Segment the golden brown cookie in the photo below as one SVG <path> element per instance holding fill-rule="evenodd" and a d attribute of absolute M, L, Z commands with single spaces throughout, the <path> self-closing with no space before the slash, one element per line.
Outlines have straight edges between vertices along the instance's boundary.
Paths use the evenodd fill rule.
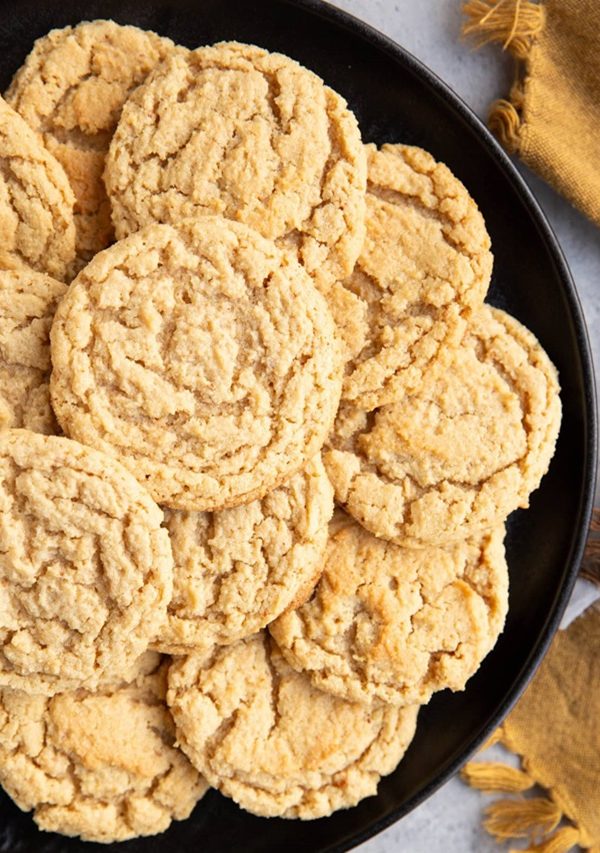
<path fill-rule="evenodd" d="M 310 600 L 295 611 L 284 614 L 269 627 L 288 663 L 308 676 L 314 687 L 352 701 L 379 701 L 401 706 L 427 703 L 434 692 L 448 688 L 461 691 L 494 645 L 504 625 L 508 603 L 508 571 L 503 548 L 504 526 L 475 539 L 440 548 L 407 549 L 376 538 L 347 516 L 343 525 L 336 518 L 326 550 L 322 576 Z"/>
<path fill-rule="evenodd" d="M 529 496 L 539 485 L 553 455 L 562 416 L 556 370 L 532 333 L 503 311 L 485 306 L 473 315 L 459 347 L 441 350 L 435 364 L 425 377 L 421 386 L 392 403 L 367 413 L 349 403 L 340 406 L 330 448 L 323 457 L 338 500 L 359 522 L 377 536 L 407 546 L 445 545 L 499 524 L 514 508 L 527 506 Z"/>
<path fill-rule="evenodd" d="M 337 280 L 327 292 L 327 302 L 335 324 L 342 351 L 342 356 L 345 364 L 354 359 L 366 345 L 369 332 L 369 311 L 367 303 L 345 286 L 343 282 Z"/>
<path fill-rule="evenodd" d="M 75 211 L 77 266 L 81 267 L 97 252 L 113 241 L 110 207 L 102 177 L 106 154 L 123 105 L 131 93 L 145 78 L 150 70 L 167 56 L 175 47 L 171 40 L 132 26 L 122 26 L 110 20 L 98 20 L 54 30 L 36 41 L 33 49 L 15 76 L 6 94 L 7 101 L 44 140 L 46 147 L 63 166 L 75 195 Z"/>
<path fill-rule="evenodd" d="M 175 719 L 179 745 L 210 783 L 253 814 L 271 817 L 314 819 L 357 804 L 362 799 L 375 794 L 380 778 L 392 772 L 401 760 L 414 734 L 418 708 L 371 707 L 338 699 L 313 688 L 306 674 L 297 673 L 287 664 L 271 638 L 263 633 L 230 646 L 217 648 L 210 652 L 177 659 L 170 669 L 167 700 Z"/>
<path fill-rule="evenodd" d="M 173 594 L 168 610 L 168 619 L 153 646 L 172 654 L 185 654 L 197 648 L 206 648 L 216 644 L 227 644 L 255 633 L 288 608 L 299 606 L 310 594 L 320 575 L 328 525 L 333 511 L 333 491 L 324 469 L 321 459 L 318 455 L 307 467 L 261 499 L 239 507 L 212 513 L 195 513 L 166 510 L 165 518 L 171 539 L 175 567 Z"/>
<path fill-rule="evenodd" d="M 23 427 L 46 434 L 55 434 L 58 429 L 50 403 L 49 388 L 50 368 L 50 328 L 57 305 L 67 288 L 65 284 L 40 273 L 23 269 L 11 271 L 0 271 L 0 428 Z"/>
<path fill-rule="evenodd" d="M 94 693 L 79 690 L 60 694 L 50 698 L 8 689 L 0 690 L 0 783 L 23 811 L 34 809 L 33 819 L 41 829 L 103 843 L 156 834 L 165 831 L 172 821 L 186 819 L 207 788 L 206 783 L 181 752 L 175 748 L 174 724 L 165 704 L 167 662 L 161 663 L 158 655 L 146 654 L 139 661 L 133 683 L 103 688 Z"/>
<path fill-rule="evenodd" d="M 74 197 L 66 175 L 58 162 L 44 147 L 42 140 L 4 100 L 0 98 L 0 229 L 2 236 L 0 251 L 0 269 L 34 269 L 64 281 L 75 254 L 75 229 L 73 215 Z"/>
<path fill-rule="evenodd" d="M 265 236 L 293 248 L 302 264 L 324 292 L 335 280 L 350 274 L 364 237 L 366 163 L 357 122 L 342 97 L 324 85 L 320 78 L 288 57 L 254 46 L 235 43 L 223 43 L 172 56 L 128 99 L 108 153 L 105 176 L 117 237 L 123 237 L 154 221 L 176 224 L 183 218 L 212 212 L 249 225 Z"/>
<path fill-rule="evenodd" d="M 352 333 L 355 342 L 342 393 L 343 398 L 367 410 L 390 402 L 407 389 L 418 387 L 442 348 L 455 345 L 464 328 L 463 312 L 481 306 L 489 285 L 492 266 L 490 242 L 483 218 L 466 189 L 446 166 L 421 149 L 409 146 L 386 144 L 379 150 L 372 144 L 366 146 L 368 169 L 366 236 L 359 259 L 351 276 L 339 285 L 364 302 L 367 327 L 349 332 L 334 309 L 334 315 L 344 331 L 344 340 Z M 346 317 L 356 316 L 356 308 L 351 305 Z"/>
<path fill-rule="evenodd" d="M 297 261 L 248 227 L 217 217 L 200 217 L 180 224 L 177 230 L 167 225 L 150 225 L 98 255 L 78 276 L 59 306 L 51 332 L 53 369 L 50 392 L 58 421 L 68 435 L 117 457 L 146 486 L 157 502 L 174 509 L 211 510 L 253 501 L 306 465 L 319 451 L 331 427 L 338 404 L 341 385 L 341 361 L 332 320 L 325 301 Z"/>
<path fill-rule="evenodd" d="M 105 455 L 62 437 L 40 435 L 26 430 L 0 431 L 0 628 L 0 685 L 48 695 L 82 686 L 93 690 L 102 679 L 122 677 L 158 632 L 172 592 L 172 556 L 167 532 L 161 527 L 162 513 L 135 479 L 124 468 Z"/>

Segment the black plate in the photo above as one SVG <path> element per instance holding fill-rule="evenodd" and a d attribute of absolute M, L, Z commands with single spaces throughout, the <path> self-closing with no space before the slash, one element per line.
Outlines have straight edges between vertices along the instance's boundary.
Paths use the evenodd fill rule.
<path fill-rule="evenodd" d="M 534 331 L 560 370 L 564 415 L 556 456 L 528 511 L 515 513 L 510 520 L 507 542 L 511 581 L 510 612 L 504 635 L 463 694 L 439 693 L 421 713 L 417 735 L 400 768 L 381 783 L 378 796 L 365 800 L 356 808 L 311 823 L 253 818 L 213 791 L 208 794 L 188 821 L 174 824 L 165 835 L 121 844 L 122 853 L 207 850 L 250 853 L 345 850 L 388 826 L 427 797 L 459 767 L 509 710 L 543 655 L 568 599 L 580 560 L 591 509 L 595 466 L 596 433 L 594 387 L 589 346 L 581 310 L 566 264 L 551 230 L 522 179 L 476 117 L 442 82 L 402 49 L 367 26 L 315 0 L 107 0 L 0 0 L 0 86 L 4 89 L 37 38 L 50 29 L 101 17 L 148 28 L 190 47 L 225 39 L 247 41 L 286 53 L 313 69 L 346 98 L 358 117 L 365 141 L 400 141 L 424 147 L 450 166 L 472 193 L 484 214 L 492 238 L 495 263 L 490 302 L 510 311 Z M 107 848 L 37 832 L 33 823 L 3 796 L 0 800 L 0 853 L 100 850 Z"/>

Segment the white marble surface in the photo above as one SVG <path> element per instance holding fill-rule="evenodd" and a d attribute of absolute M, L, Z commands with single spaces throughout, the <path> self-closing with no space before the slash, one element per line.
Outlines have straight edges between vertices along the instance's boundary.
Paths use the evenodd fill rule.
<path fill-rule="evenodd" d="M 473 51 L 460 38 L 461 17 L 459 0 L 332 0 L 335 4 L 379 29 L 401 44 L 423 61 L 447 83 L 484 119 L 491 100 L 507 93 L 512 79 L 512 61 L 495 48 Z M 480 828 L 481 811 L 486 799 L 470 789 L 454 778 L 426 802 L 401 821 L 359 848 L 360 853 L 457 853 L 497 853 L 510 847 L 497 845 Z M 525 169 L 520 169 L 542 205 L 559 239 L 574 277 L 584 309 L 594 352 L 596 372 L 600 373 L 600 232 L 552 190 Z M 587 601 L 591 590 L 581 583 L 577 591 L 581 601 Z"/>

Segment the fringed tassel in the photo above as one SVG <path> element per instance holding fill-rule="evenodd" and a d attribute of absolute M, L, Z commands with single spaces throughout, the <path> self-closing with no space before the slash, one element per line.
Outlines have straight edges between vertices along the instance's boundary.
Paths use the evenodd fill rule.
<path fill-rule="evenodd" d="M 517 81 L 513 86 L 510 93 L 510 100 L 500 99 L 492 104 L 488 118 L 488 126 L 492 132 L 509 153 L 515 153 L 519 150 L 521 123 L 521 111 L 524 99 L 524 91 L 521 83 Z"/>
<path fill-rule="evenodd" d="M 535 783 L 528 774 L 521 770 L 499 762 L 470 762 L 461 770 L 461 776 L 470 786 L 487 793 L 497 792 L 514 793 L 521 793 L 531 788 Z"/>
<path fill-rule="evenodd" d="M 511 851 L 511 853 L 567 853 L 581 843 L 581 839 L 579 831 L 573 826 L 564 826 L 548 839 L 538 844 L 520 851 Z"/>
<path fill-rule="evenodd" d="M 547 835 L 555 830 L 563 816 L 560 808 L 550 799 L 543 797 L 517 800 L 510 799 L 500 800 L 489 805 L 485 811 L 484 828 L 498 840 L 502 840 L 514 838 L 530 838 L 536 835 Z"/>
<path fill-rule="evenodd" d="M 533 40 L 541 31 L 544 25 L 545 15 L 543 6 L 529 0 L 467 0 L 463 7 L 463 12 L 467 20 L 463 27 L 463 34 L 474 38 L 478 46 L 493 42 L 500 43 L 504 50 L 508 50 L 519 59 L 527 58 Z"/>
<path fill-rule="evenodd" d="M 516 58 L 523 60 L 527 58 L 534 40 L 543 29 L 545 22 L 545 6 L 531 0 L 467 0 L 462 7 L 466 20 L 463 29 L 463 35 L 473 37 L 478 46 L 493 42 L 500 43 L 503 49 L 511 52 Z M 521 117 L 524 96 L 522 84 L 517 81 L 510 94 L 510 98 L 497 100 L 491 107 L 488 122 L 490 129 L 509 153 L 518 153 L 520 143 Z"/>
<path fill-rule="evenodd" d="M 520 139 L 519 136 L 521 121 L 521 117 L 514 105 L 509 101 L 505 99 L 498 99 L 492 104 L 488 118 L 488 127 L 501 144 L 505 150 L 512 154 L 518 151 Z"/>
<path fill-rule="evenodd" d="M 569 824 L 558 828 L 561 822 L 568 819 L 557 804 L 548 797 L 521 798 L 496 800 L 486 808 L 483 825 L 487 832 L 499 841 L 513 840 L 520 838 L 527 838 L 530 846 L 523 850 L 510 853 L 568 853 L 573 847 L 584 844 L 587 840 L 577 827 Z M 486 793 L 498 792 L 520 794 L 536 786 L 536 780 L 523 770 L 497 762 L 471 761 L 461 770 L 461 777 L 472 787 Z M 486 746 L 502 741 L 508 747 L 503 730 L 498 728 Z"/>

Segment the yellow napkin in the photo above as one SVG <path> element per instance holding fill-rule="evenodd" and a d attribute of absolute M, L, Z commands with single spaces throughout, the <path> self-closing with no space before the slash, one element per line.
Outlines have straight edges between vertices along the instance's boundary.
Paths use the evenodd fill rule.
<path fill-rule="evenodd" d="M 540 4 L 524 0 L 469 0 L 463 5 L 466 21 L 463 31 L 481 43 L 498 42 L 517 58 L 517 78 L 507 99 L 498 100 L 492 107 L 489 118 L 490 128 L 509 152 L 516 152 L 529 167 L 550 183 L 594 222 L 600 226 L 600 0 L 546 0 Z"/>
<path fill-rule="evenodd" d="M 485 792 L 504 792 L 486 809 L 485 828 L 500 841 L 527 838 L 529 853 L 565 853 L 576 846 L 600 853 L 600 607 L 595 606 L 557 635 L 548 654 L 526 692 L 493 738 L 520 757 L 521 770 L 500 762 L 474 761 L 465 766 L 461 776 L 471 785 Z M 469 0 L 463 6 L 467 21 L 462 30 L 482 44 L 497 41 L 517 59 L 517 76 L 508 98 L 493 103 L 488 124 L 508 152 L 513 152 L 600 226 L 600 0 L 545 0 L 539 4 L 529 0 Z M 596 510 L 582 574 L 600 582 L 600 522 Z M 535 787 L 544 789 L 536 796 Z"/>
<path fill-rule="evenodd" d="M 496 800 L 486 809 L 485 828 L 499 840 L 526 838 L 530 841 L 527 850 L 539 853 L 565 853 L 576 845 L 600 853 L 600 607 L 594 606 L 572 623 L 567 630 L 559 632 L 535 677 L 513 711 L 493 737 L 519 756 L 522 770 L 498 762 L 472 761 L 462 771 L 463 778 L 472 786 L 487 792 L 504 792 L 513 796 Z M 530 789 L 537 785 L 544 789 L 544 796 L 531 796 Z"/>

